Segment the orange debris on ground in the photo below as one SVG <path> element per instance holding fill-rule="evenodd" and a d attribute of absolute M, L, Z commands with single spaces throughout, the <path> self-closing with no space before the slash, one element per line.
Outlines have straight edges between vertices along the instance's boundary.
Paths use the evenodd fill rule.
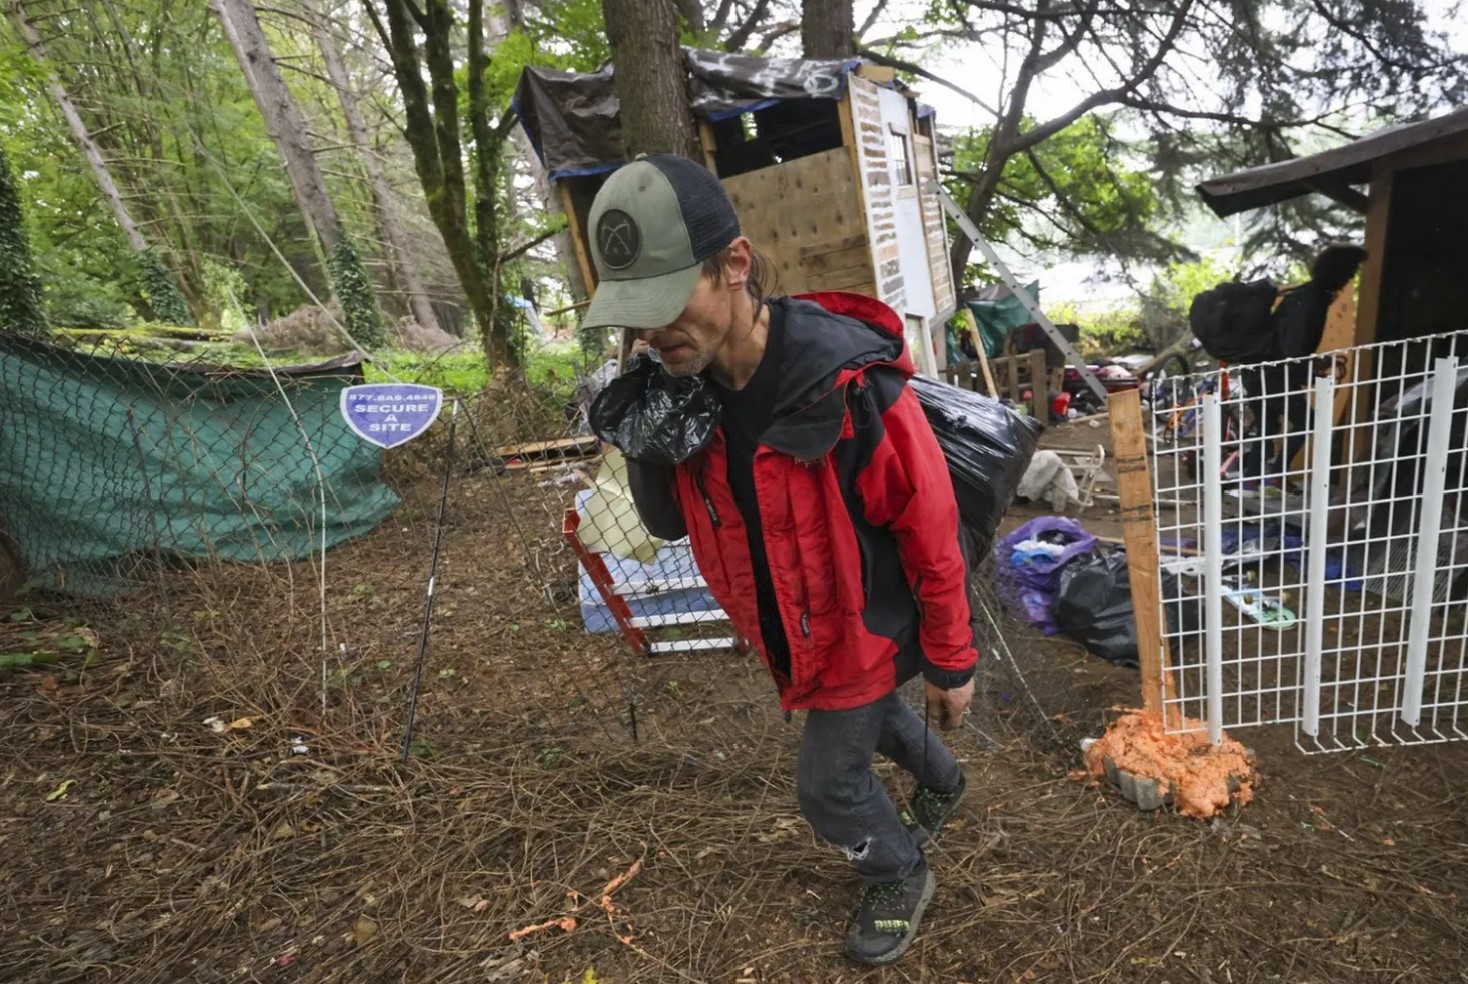
<path fill-rule="evenodd" d="M 1233 802 L 1245 804 L 1253 800 L 1252 782 L 1255 774 L 1251 753 L 1238 742 L 1225 736 L 1221 744 L 1214 746 L 1204 730 L 1191 730 L 1183 734 L 1165 734 L 1160 717 L 1133 710 L 1116 720 L 1102 737 L 1091 744 L 1084 754 L 1086 770 L 1093 779 L 1105 776 L 1105 760 L 1109 758 L 1116 768 L 1139 778 L 1157 779 L 1164 792 L 1170 792 L 1178 812 L 1197 818 L 1208 819 Z M 1202 723 L 1185 718 L 1184 727 L 1202 729 Z"/>
<path fill-rule="evenodd" d="M 572 904 L 568 916 L 526 926 L 509 933 L 509 942 L 515 942 L 529 935 L 558 927 L 565 933 L 573 933 L 579 923 L 573 914 L 583 912 L 593 901 L 573 890 L 567 893 L 568 902 Z M 630 921 L 627 922 L 628 934 L 616 933 L 615 921 L 617 910 L 611 895 L 642 871 L 644 861 L 638 858 L 624 873 L 613 878 L 604 886 L 596 903 L 606 914 L 618 939 L 629 946 L 633 945 Z"/>

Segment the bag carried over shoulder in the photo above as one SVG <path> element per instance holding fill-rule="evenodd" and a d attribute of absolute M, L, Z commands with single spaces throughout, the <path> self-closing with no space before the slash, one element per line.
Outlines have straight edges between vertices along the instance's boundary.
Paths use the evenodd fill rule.
<path fill-rule="evenodd" d="M 1275 327 L 1271 315 L 1279 291 L 1272 281 L 1264 279 L 1245 283 L 1225 282 L 1199 294 L 1193 299 L 1189 312 L 1189 324 L 1193 333 L 1210 356 L 1223 362 L 1244 364 L 1276 359 Z"/>

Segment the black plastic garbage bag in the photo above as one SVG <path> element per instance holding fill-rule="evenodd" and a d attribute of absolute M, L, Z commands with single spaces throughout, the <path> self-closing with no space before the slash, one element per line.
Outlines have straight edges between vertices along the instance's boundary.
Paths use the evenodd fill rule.
<path fill-rule="evenodd" d="M 1139 666 L 1139 648 L 1126 552 L 1122 549 L 1087 554 L 1076 557 L 1062 571 L 1059 592 L 1051 615 L 1064 632 L 1084 645 L 1088 651 L 1117 665 L 1135 667 Z M 1201 598 L 1187 596 L 1174 575 L 1164 572 L 1160 575 L 1167 635 L 1173 639 L 1196 636 L 1203 630 Z"/>
<path fill-rule="evenodd" d="M 1036 447 L 1042 426 L 1036 419 L 1016 414 L 995 399 L 916 375 L 910 381 L 946 459 L 953 484 L 971 562 L 988 553 L 999 523 L 1014 497 Z"/>
<path fill-rule="evenodd" d="M 1052 610 L 1053 617 L 1063 631 L 1084 645 L 1088 651 L 1115 664 L 1134 667 L 1138 666 L 1138 642 L 1125 551 L 1111 551 L 1079 555 L 1065 567 L 1061 575 L 1059 594 Z"/>
<path fill-rule="evenodd" d="M 593 403 L 590 414 L 591 427 L 599 438 L 619 448 L 629 460 L 651 465 L 675 465 L 692 456 L 709 442 L 719 422 L 722 407 L 701 376 L 675 377 L 663 372 L 661 365 L 649 356 L 640 356 L 625 373 L 607 385 Z"/>

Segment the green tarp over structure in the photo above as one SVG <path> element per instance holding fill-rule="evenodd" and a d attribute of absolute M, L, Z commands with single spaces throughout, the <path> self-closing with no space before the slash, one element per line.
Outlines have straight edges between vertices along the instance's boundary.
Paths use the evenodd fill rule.
<path fill-rule="evenodd" d="M 298 560 L 320 550 L 323 536 L 321 489 L 325 487 L 325 542 L 328 547 L 369 532 L 395 509 L 399 498 L 379 480 L 380 451 L 349 431 L 339 412 L 340 390 L 363 380 L 357 357 L 269 373 L 212 370 L 82 354 L 23 339 L 0 337 L 0 529 L 12 539 L 32 585 L 78 595 L 107 596 L 127 589 L 143 562 L 206 559 L 251 563 Z"/>
<path fill-rule="evenodd" d="M 1033 321 L 1033 317 L 1021 300 L 1006 287 L 1002 285 L 985 289 L 978 298 L 966 302 L 978 325 L 981 343 L 988 358 L 1002 355 L 1005 340 L 1013 329 Z M 1035 304 L 1039 304 L 1040 284 L 1036 281 L 1026 285 L 1025 290 Z"/>

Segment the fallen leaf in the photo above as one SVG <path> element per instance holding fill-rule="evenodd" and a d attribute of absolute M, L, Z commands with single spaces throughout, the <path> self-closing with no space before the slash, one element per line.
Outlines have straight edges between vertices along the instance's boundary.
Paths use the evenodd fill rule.
<path fill-rule="evenodd" d="M 46 795 L 45 802 L 55 802 L 65 797 L 69 789 L 78 781 L 74 779 L 66 779 L 61 782 L 56 789 Z"/>
<path fill-rule="evenodd" d="M 156 793 L 150 802 L 151 809 L 161 809 L 168 806 L 180 798 L 180 794 L 175 789 L 167 788 Z"/>
<path fill-rule="evenodd" d="M 272 834 L 273 839 L 281 840 L 288 839 L 294 836 L 295 832 L 291 825 L 285 822 L 281 822 L 275 829 Z"/>
<path fill-rule="evenodd" d="M 53 674 L 47 673 L 40 676 L 39 683 L 41 688 L 46 691 L 53 692 L 58 689 L 58 682 L 56 678 Z"/>
<path fill-rule="evenodd" d="M 377 935 L 378 929 L 376 922 L 365 917 L 360 917 L 353 922 L 348 936 L 360 945 L 364 945 L 372 940 Z"/>
<path fill-rule="evenodd" d="M 281 967 L 288 967 L 295 962 L 297 956 L 294 952 L 290 952 L 283 955 L 276 959 L 275 963 Z"/>
<path fill-rule="evenodd" d="M 476 894 L 472 896 L 464 896 L 454 900 L 457 904 L 465 908 L 472 909 L 482 901 L 482 896 Z"/>
<path fill-rule="evenodd" d="M 253 726 L 253 722 L 251 718 L 247 717 L 241 717 L 229 723 L 224 730 L 228 731 L 240 729 L 248 729 Z"/>

